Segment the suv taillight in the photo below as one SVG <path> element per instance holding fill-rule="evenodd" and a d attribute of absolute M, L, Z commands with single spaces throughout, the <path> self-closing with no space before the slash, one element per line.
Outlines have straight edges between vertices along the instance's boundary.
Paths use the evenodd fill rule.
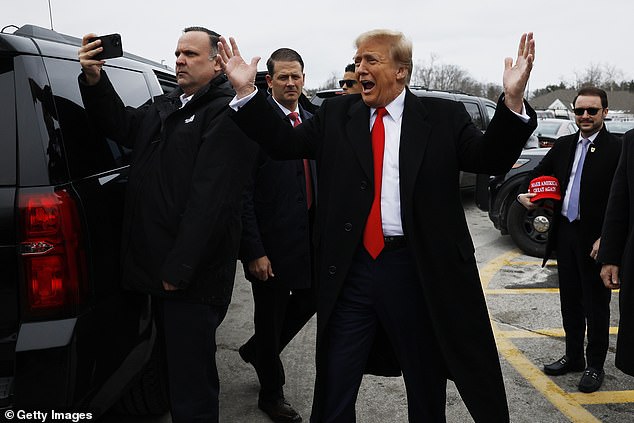
<path fill-rule="evenodd" d="M 85 286 L 85 256 L 81 239 L 81 227 L 75 201 L 66 190 L 53 191 L 52 189 L 44 192 L 21 191 L 19 195 L 20 223 L 21 232 L 20 253 L 24 271 L 25 283 L 26 307 L 29 312 L 38 315 L 43 312 L 51 311 L 68 312 L 75 306 L 84 300 Z"/>

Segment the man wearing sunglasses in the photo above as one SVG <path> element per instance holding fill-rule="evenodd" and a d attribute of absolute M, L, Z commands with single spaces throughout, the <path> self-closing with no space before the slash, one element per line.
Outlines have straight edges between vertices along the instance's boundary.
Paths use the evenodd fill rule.
<path fill-rule="evenodd" d="M 584 371 L 578 386 L 581 392 L 589 393 L 600 389 L 604 376 L 603 368 L 609 343 L 610 304 L 611 292 L 604 285 L 600 276 L 600 266 L 596 261 L 599 248 L 601 231 L 612 179 L 620 156 L 620 139 L 607 131 L 603 123 L 609 111 L 606 91 L 593 87 L 581 88 L 573 101 L 575 120 L 579 128 L 577 133 L 559 138 L 537 166 L 527 176 L 526 184 L 535 177 L 546 175 L 555 176 L 559 181 L 564 198 L 555 205 L 553 224 L 549 234 L 543 266 L 554 249 L 557 254 L 561 308 L 566 345 L 564 356 L 552 363 L 544 366 L 544 373 L 555 376 L 577 371 Z M 530 199 L 537 194 L 526 193 L 518 195 L 518 201 L 528 209 L 537 207 Z M 587 329 L 588 342 L 584 358 L 584 335 Z"/>
<path fill-rule="evenodd" d="M 343 90 L 343 95 L 361 93 L 362 89 L 361 84 L 357 81 L 355 73 L 355 67 L 354 63 L 346 65 L 344 72 L 343 79 L 339 81 L 339 85 Z"/>

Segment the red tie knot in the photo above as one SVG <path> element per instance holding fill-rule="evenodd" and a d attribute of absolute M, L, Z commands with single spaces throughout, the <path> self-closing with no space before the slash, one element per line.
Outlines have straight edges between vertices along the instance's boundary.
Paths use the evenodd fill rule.
<path fill-rule="evenodd" d="M 382 119 L 387 113 L 388 115 L 386 108 L 384 107 L 380 107 L 376 109 L 377 119 Z"/>
<path fill-rule="evenodd" d="M 288 114 L 289 119 L 293 122 L 294 126 L 297 126 L 299 123 L 299 114 L 296 112 L 292 112 Z"/>

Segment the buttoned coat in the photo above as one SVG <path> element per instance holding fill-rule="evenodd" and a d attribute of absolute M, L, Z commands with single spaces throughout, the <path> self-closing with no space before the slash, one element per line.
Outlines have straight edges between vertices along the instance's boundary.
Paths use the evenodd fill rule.
<path fill-rule="evenodd" d="M 471 121 L 462 104 L 442 99 L 418 98 L 407 89 L 402 119 L 399 158 L 401 214 L 403 229 L 412 255 L 415 260 L 427 308 L 445 363 L 426 363 L 431 366 L 446 366 L 449 377 L 454 380 L 469 410 L 477 422 L 508 422 L 508 409 L 497 352 L 474 255 L 474 249 L 461 203 L 458 174 L 461 170 L 475 173 L 498 174 L 508 171 L 519 155 L 525 142 L 536 125 L 535 113 L 528 107 L 532 120 L 527 124 L 515 115 L 500 101 L 497 111 L 484 135 Z M 373 166 L 370 131 L 370 110 L 359 95 L 348 95 L 326 101 L 312 118 L 294 129 L 280 123 L 262 95 L 256 95 L 233 116 L 236 122 L 253 139 L 258 141 L 271 156 L 278 158 L 308 157 L 316 159 L 319 182 L 319 197 L 314 240 L 317 253 L 316 267 L 318 290 L 317 374 L 312 421 L 321 421 L 327 345 L 325 330 L 354 256 L 361 243 L 363 230 L 373 199 Z"/>
<path fill-rule="evenodd" d="M 253 283 L 259 280 L 248 271 L 248 262 L 267 255 L 271 263 L 276 282 L 282 283 L 287 289 L 305 289 L 311 286 L 312 274 L 309 213 L 307 209 L 306 186 L 302 159 L 276 161 L 269 157 L 263 150 L 259 149 L 252 180 L 245 191 L 242 218 L 243 227 L 241 239 L 240 257 L 243 262 L 246 278 Z M 266 98 L 277 113 L 278 119 L 291 126 L 289 119 L 270 96 Z M 299 106 L 300 117 L 302 122 L 310 118 L 312 114 Z M 312 172 L 312 180 L 316 182 L 316 173 Z"/>
<path fill-rule="evenodd" d="M 602 233 L 602 239 L 598 257 L 598 262 L 620 266 L 620 275 L 621 284 L 619 296 L 620 306 L 619 334 L 617 339 L 616 366 L 627 374 L 634 376 L 634 131 L 629 131 L 624 136 L 621 156 L 612 185 Z"/>

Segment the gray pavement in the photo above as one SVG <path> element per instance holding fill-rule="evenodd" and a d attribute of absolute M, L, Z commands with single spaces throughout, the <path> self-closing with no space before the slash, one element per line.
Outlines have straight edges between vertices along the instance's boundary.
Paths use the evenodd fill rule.
<path fill-rule="evenodd" d="M 493 227 L 486 214 L 476 209 L 471 199 L 465 198 L 465 205 L 490 312 L 498 343 L 512 422 L 525 423 L 594 422 L 621 423 L 634 421 L 634 379 L 613 368 L 616 335 L 611 335 L 604 386 L 597 394 L 579 394 L 575 388 L 581 373 L 551 378 L 543 375 L 540 366 L 561 356 L 564 348 L 557 291 L 556 266 L 540 267 L 540 260 L 520 254 L 508 236 L 502 236 Z M 219 330 L 217 358 L 221 382 L 221 421 L 229 423 L 269 423 L 268 417 L 257 408 L 258 383 L 254 368 L 240 360 L 237 349 L 252 333 L 252 299 L 250 287 L 240 268 L 236 278 L 233 300 L 226 318 Z M 314 317 L 282 353 L 286 374 L 285 397 L 308 422 L 313 391 L 315 322 Z M 361 423 L 407 423 L 407 401 L 402 378 L 386 378 L 365 376 L 357 403 L 357 421 Z M 447 393 L 447 421 L 460 423 L 472 421 L 454 385 L 449 381 Z M 108 415 L 102 420 L 111 423 L 170 423 L 169 415 L 151 419 L 130 418 Z M 618 320 L 618 299 L 614 294 L 612 305 L 612 326 L 616 327 Z"/>

